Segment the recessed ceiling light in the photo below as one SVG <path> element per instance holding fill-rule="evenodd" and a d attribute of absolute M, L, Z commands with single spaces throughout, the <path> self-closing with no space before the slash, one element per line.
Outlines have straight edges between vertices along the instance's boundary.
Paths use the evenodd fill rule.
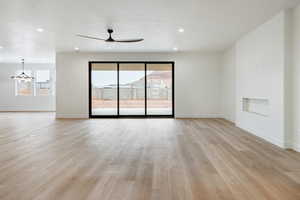
<path fill-rule="evenodd" d="M 178 31 L 178 32 L 183 33 L 184 31 L 184 29 L 183 28 L 179 28 Z"/>
<path fill-rule="evenodd" d="M 37 28 L 36 31 L 39 32 L 43 32 L 45 30 L 42 28 Z"/>
<path fill-rule="evenodd" d="M 3 46 L 0 46 L 0 49 L 3 49 Z"/>
<path fill-rule="evenodd" d="M 174 51 L 178 51 L 178 48 L 176 47 L 173 48 Z"/>
<path fill-rule="evenodd" d="M 79 48 L 77 47 L 74 48 L 75 51 L 79 51 Z"/>

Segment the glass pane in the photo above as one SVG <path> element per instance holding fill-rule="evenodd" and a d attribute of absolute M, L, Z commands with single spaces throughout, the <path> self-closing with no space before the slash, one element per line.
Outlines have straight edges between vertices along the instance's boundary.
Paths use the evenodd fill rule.
<path fill-rule="evenodd" d="M 172 64 L 147 64 L 147 114 L 150 115 L 172 115 Z"/>
<path fill-rule="evenodd" d="M 92 65 L 91 78 L 92 84 L 92 115 L 117 115 L 117 64 L 112 64 L 95 63 L 93 64 Z"/>
<path fill-rule="evenodd" d="M 33 94 L 33 84 L 32 82 L 34 81 L 26 81 L 16 80 L 16 95 L 19 96 L 32 96 Z M 32 75 L 30 70 L 26 70 L 25 73 L 26 74 L 30 76 Z M 21 74 L 23 72 L 21 71 L 17 71 L 16 74 L 17 75 Z"/>
<path fill-rule="evenodd" d="M 36 71 L 35 84 L 36 82 L 36 95 L 51 95 L 51 86 L 52 82 L 50 78 L 50 70 L 40 70 Z"/>
<path fill-rule="evenodd" d="M 120 115 L 145 115 L 145 65 L 143 64 L 120 64 L 119 67 L 119 89 L 120 109 L 119 111 Z"/>

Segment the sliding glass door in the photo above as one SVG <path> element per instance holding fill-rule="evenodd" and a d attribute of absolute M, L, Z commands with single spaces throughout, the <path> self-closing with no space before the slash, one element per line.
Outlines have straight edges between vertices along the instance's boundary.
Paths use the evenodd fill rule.
<path fill-rule="evenodd" d="M 89 102 L 90 117 L 174 117 L 174 62 L 89 62 L 89 79 L 90 91 Z"/>
<path fill-rule="evenodd" d="M 172 99 L 173 95 L 173 78 L 172 76 L 173 72 L 172 67 L 173 69 L 172 64 L 147 64 L 146 73 L 147 71 L 147 114 L 152 115 L 172 115 L 173 111 L 173 103 Z"/>
<path fill-rule="evenodd" d="M 145 65 L 143 64 L 125 63 L 127 64 L 119 64 L 119 115 L 145 115 Z"/>
<path fill-rule="evenodd" d="M 98 116 L 96 115 L 103 116 L 117 116 L 118 114 L 118 72 L 118 68 L 117 64 L 111 63 L 94 63 L 91 67 L 90 73 L 91 77 L 91 83 L 90 87 L 91 93 L 91 104 L 90 102 L 91 110 L 91 115 Z"/>

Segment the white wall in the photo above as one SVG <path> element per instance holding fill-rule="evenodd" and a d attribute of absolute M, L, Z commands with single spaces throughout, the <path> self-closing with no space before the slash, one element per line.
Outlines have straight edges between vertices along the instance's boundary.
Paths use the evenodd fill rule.
<path fill-rule="evenodd" d="M 282 12 L 269 21 L 259 27 L 255 30 L 249 33 L 236 43 L 236 49 L 236 121 L 236 125 L 277 145 L 283 147 L 290 145 L 286 143 L 285 132 L 286 128 L 285 117 L 285 82 L 286 64 L 286 12 Z M 242 98 L 259 98 L 268 99 L 269 103 L 269 116 L 262 116 L 252 113 L 244 112 L 242 108 Z"/>
<path fill-rule="evenodd" d="M 19 63 L 15 64 L 11 63 L 0 63 L 0 111 L 55 111 L 55 96 L 15 96 L 15 82 L 9 78 L 14 75 L 17 70 L 21 70 L 21 64 Z M 41 69 L 50 68 L 54 69 L 55 64 L 26 64 L 26 70 L 35 69 Z"/>
<path fill-rule="evenodd" d="M 240 40 L 235 43 L 235 47 L 227 50 L 223 53 L 221 78 L 222 82 L 221 90 L 222 96 L 221 102 L 222 108 L 222 113 L 226 119 L 230 119 L 231 113 L 236 109 L 236 125 L 279 146 L 286 148 L 292 148 L 300 152 L 300 60 L 300 5 L 293 9 L 285 10 L 267 22 L 245 36 Z M 252 113 L 243 112 L 241 99 L 244 97 L 264 98 L 269 99 L 270 106 L 269 111 L 270 113 L 268 117 L 258 116 Z M 232 92 L 236 88 L 236 94 L 235 109 L 232 108 L 232 104 L 229 103 Z M 233 72 L 233 63 L 236 63 L 236 73 Z M 236 79 L 236 85 L 234 85 L 231 79 Z"/>
<path fill-rule="evenodd" d="M 221 107 L 222 113 L 224 118 L 232 122 L 235 122 L 236 102 L 235 104 L 236 94 L 236 50 L 235 46 L 232 47 L 226 50 L 222 56 L 221 77 Z"/>
<path fill-rule="evenodd" d="M 292 80 L 293 72 L 293 9 L 288 9 L 284 11 L 284 16 L 285 34 L 284 39 L 285 51 L 284 62 L 285 66 L 284 71 L 284 121 L 285 125 L 284 129 L 285 139 L 285 147 L 293 149 L 294 148 L 294 144 L 293 119 L 294 119 L 293 112 L 293 78 Z"/>
<path fill-rule="evenodd" d="M 56 57 L 57 79 L 57 117 L 64 118 L 84 118 L 88 117 L 88 62 L 91 61 L 153 61 L 175 61 L 175 113 L 176 117 L 220 117 L 220 54 L 186 53 L 82 53 L 70 52 L 68 53 L 57 53 Z"/>
<path fill-rule="evenodd" d="M 293 73 L 292 79 L 293 83 L 292 87 L 293 91 L 293 106 L 292 111 L 293 109 L 293 136 L 292 140 L 293 140 L 294 149 L 300 151 L 300 6 L 298 6 L 298 7 L 294 9 L 292 18 L 293 24 L 292 23 L 293 30 L 293 34 L 292 32 L 293 38 L 293 68 L 292 75 Z"/>

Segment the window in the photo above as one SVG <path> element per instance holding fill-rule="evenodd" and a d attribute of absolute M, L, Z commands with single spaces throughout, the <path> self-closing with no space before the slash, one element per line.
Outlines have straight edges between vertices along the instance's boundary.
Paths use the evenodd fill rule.
<path fill-rule="evenodd" d="M 27 81 L 29 82 L 17 80 L 15 82 L 15 92 L 16 96 L 45 96 L 54 95 L 54 84 L 55 86 L 54 78 L 52 74 L 54 73 L 52 70 L 48 69 L 40 69 L 42 70 L 38 70 L 32 71 L 30 70 L 26 70 L 25 73 L 31 76 L 34 74 L 34 80 L 32 81 Z M 21 71 L 17 71 L 16 73 L 17 75 L 21 73 Z"/>
<path fill-rule="evenodd" d="M 32 81 L 24 81 L 16 80 L 16 96 L 32 96 L 33 94 L 33 85 Z M 25 73 L 30 76 L 32 75 L 31 72 L 31 71 L 26 70 Z M 18 75 L 23 72 L 21 71 L 17 71 L 16 74 L 17 75 Z"/>
<path fill-rule="evenodd" d="M 51 95 L 51 83 L 50 74 L 50 70 L 37 70 L 36 73 L 35 79 L 35 83 L 36 95 L 38 96 Z"/>

